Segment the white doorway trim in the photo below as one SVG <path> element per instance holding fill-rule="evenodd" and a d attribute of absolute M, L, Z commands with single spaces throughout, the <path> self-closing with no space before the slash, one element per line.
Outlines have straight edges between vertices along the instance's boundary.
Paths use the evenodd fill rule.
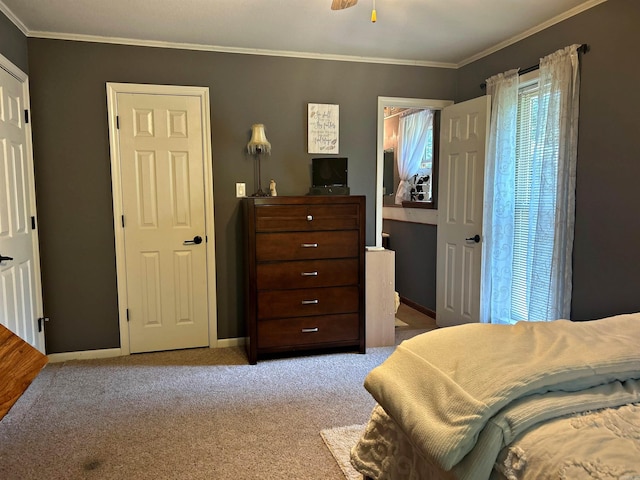
<path fill-rule="evenodd" d="M 377 161 L 375 211 L 375 247 L 382 247 L 383 209 L 383 184 L 384 162 L 384 111 L 385 107 L 427 108 L 437 110 L 441 110 L 455 102 L 448 100 L 425 99 L 396 97 L 386 97 L 378 96 L 377 119 Z"/>
<path fill-rule="evenodd" d="M 35 176 L 31 120 L 24 123 L 25 131 L 25 153 L 28 167 L 27 171 L 29 188 L 28 196 L 30 205 L 29 215 L 34 218 L 36 227 L 32 237 L 34 288 L 32 301 L 34 309 L 32 322 L 29 326 L 27 341 L 42 353 L 46 353 L 45 344 L 45 325 L 43 311 L 43 301 L 41 267 L 39 241 L 39 220 L 36 207 Z M 31 118 L 29 76 L 3 55 L 0 53 L 0 67 L 19 81 L 22 85 L 22 93 L 23 107 Z M 39 317 L 43 320 L 41 324 L 42 330 L 38 331 L 37 324 Z"/>
<path fill-rule="evenodd" d="M 121 350 L 122 355 L 130 355 L 130 343 L 127 316 L 127 295 L 124 229 L 121 221 L 123 209 L 120 160 L 117 130 L 117 97 L 118 93 L 169 95 L 199 96 L 202 106 L 203 149 L 204 155 L 205 226 L 207 257 L 207 272 L 209 340 L 209 348 L 218 348 L 217 327 L 217 310 L 216 287 L 214 209 L 211 140 L 210 111 L 209 91 L 206 87 L 112 83 L 108 82 L 106 86 L 110 144 L 115 241 L 119 322 Z"/>

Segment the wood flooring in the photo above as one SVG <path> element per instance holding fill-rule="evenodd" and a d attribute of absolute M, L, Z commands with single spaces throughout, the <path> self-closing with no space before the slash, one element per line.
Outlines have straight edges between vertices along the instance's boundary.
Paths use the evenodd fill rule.
<path fill-rule="evenodd" d="M 403 303 L 401 303 L 396 313 L 396 318 L 407 324 L 408 327 L 414 329 L 432 329 L 437 327 L 435 319 L 434 319 Z M 401 328 L 408 328 L 406 327 L 398 327 Z"/>
<path fill-rule="evenodd" d="M 435 320 L 421 312 L 403 303 L 401 303 L 396 314 L 395 341 L 397 346 L 403 341 L 413 337 L 419 334 L 427 332 L 438 328 Z M 399 319 L 402 323 L 398 323 Z"/>
<path fill-rule="evenodd" d="M 2 419 L 46 364 L 48 360 L 46 356 L 6 328 L 0 324 L 0 420 Z"/>

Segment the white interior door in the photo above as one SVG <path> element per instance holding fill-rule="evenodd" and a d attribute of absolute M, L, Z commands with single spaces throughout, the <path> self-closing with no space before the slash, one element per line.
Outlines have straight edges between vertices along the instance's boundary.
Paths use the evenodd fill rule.
<path fill-rule="evenodd" d="M 30 128 L 26 122 L 25 113 L 28 108 L 28 90 L 26 77 L 3 57 L 0 60 L 0 254 L 2 258 L 0 262 L 0 323 L 43 353 L 45 349 L 43 327 L 38 329 L 38 318 L 42 317 L 42 298 L 39 251 L 36 222 L 35 190 Z"/>
<path fill-rule="evenodd" d="M 445 108 L 441 119 L 441 141 L 439 165 L 439 177 L 437 247 L 436 301 L 437 323 L 440 327 L 479 321 L 480 286 L 482 249 L 481 244 L 485 153 L 490 110 L 490 96 L 484 96 Z"/>
<path fill-rule="evenodd" d="M 204 149 L 201 100 L 197 96 L 118 93 L 117 99 L 120 169 L 122 196 L 129 346 L 131 353 L 209 346 L 209 339 L 206 230 L 205 225 L 205 153 Z"/>

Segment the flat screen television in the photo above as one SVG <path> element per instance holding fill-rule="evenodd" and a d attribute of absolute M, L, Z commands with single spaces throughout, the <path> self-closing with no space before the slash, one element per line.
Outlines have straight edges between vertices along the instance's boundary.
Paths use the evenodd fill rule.
<path fill-rule="evenodd" d="M 348 161 L 347 157 L 322 157 L 322 158 L 312 158 L 312 187 L 341 186 L 347 186 L 347 175 Z"/>

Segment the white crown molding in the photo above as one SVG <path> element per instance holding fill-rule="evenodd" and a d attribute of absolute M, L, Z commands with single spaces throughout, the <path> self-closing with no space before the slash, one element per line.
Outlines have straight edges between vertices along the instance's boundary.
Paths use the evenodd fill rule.
<path fill-rule="evenodd" d="M 282 51 L 219 46 L 131 39 L 124 38 L 36 31 L 30 31 L 18 17 L 0 0 L 0 12 L 4 13 L 27 37 L 89 42 L 176 49 L 257 55 L 353 62 L 386 64 L 457 69 L 487 56 L 591 8 L 607 1 L 608 0 L 591 0 L 492 47 L 469 57 L 457 64 L 451 63 L 422 61 L 399 59 L 337 55 L 320 54 L 308 52 Z"/>
<path fill-rule="evenodd" d="M 29 36 L 29 30 L 19 18 L 0 0 L 0 10 L 17 28 L 21 30 L 24 35 Z"/>
<path fill-rule="evenodd" d="M 547 28 L 585 11 L 607 1 L 608 0 L 591 0 L 583 4 L 567 11 L 522 33 L 474 55 L 457 64 L 455 68 L 460 68 L 518 42 Z M 581 43 L 578 39 L 576 42 Z"/>
<path fill-rule="evenodd" d="M 143 40 L 124 38 L 50 32 L 33 31 L 28 33 L 28 37 L 62 40 L 128 45 L 161 48 L 190 50 L 255 55 L 287 57 L 350 62 L 388 64 L 442 68 L 456 68 L 456 64 L 450 63 L 420 61 L 405 59 L 397 59 L 340 55 L 322 54 L 307 52 L 283 51 L 222 46 Z"/>
<path fill-rule="evenodd" d="M 283 51 L 207 45 L 184 43 L 180 43 L 87 35 L 37 31 L 30 31 L 18 17 L 0 0 L 0 12 L 4 13 L 27 37 L 50 39 L 78 41 L 148 47 L 230 53 L 297 58 L 351 62 L 413 66 L 457 69 L 498 51 L 560 22 L 607 1 L 608 0 L 591 0 L 522 33 L 474 55 L 457 64 L 453 63 L 422 61 L 413 60 L 339 55 L 332 55 L 307 52 Z"/>

